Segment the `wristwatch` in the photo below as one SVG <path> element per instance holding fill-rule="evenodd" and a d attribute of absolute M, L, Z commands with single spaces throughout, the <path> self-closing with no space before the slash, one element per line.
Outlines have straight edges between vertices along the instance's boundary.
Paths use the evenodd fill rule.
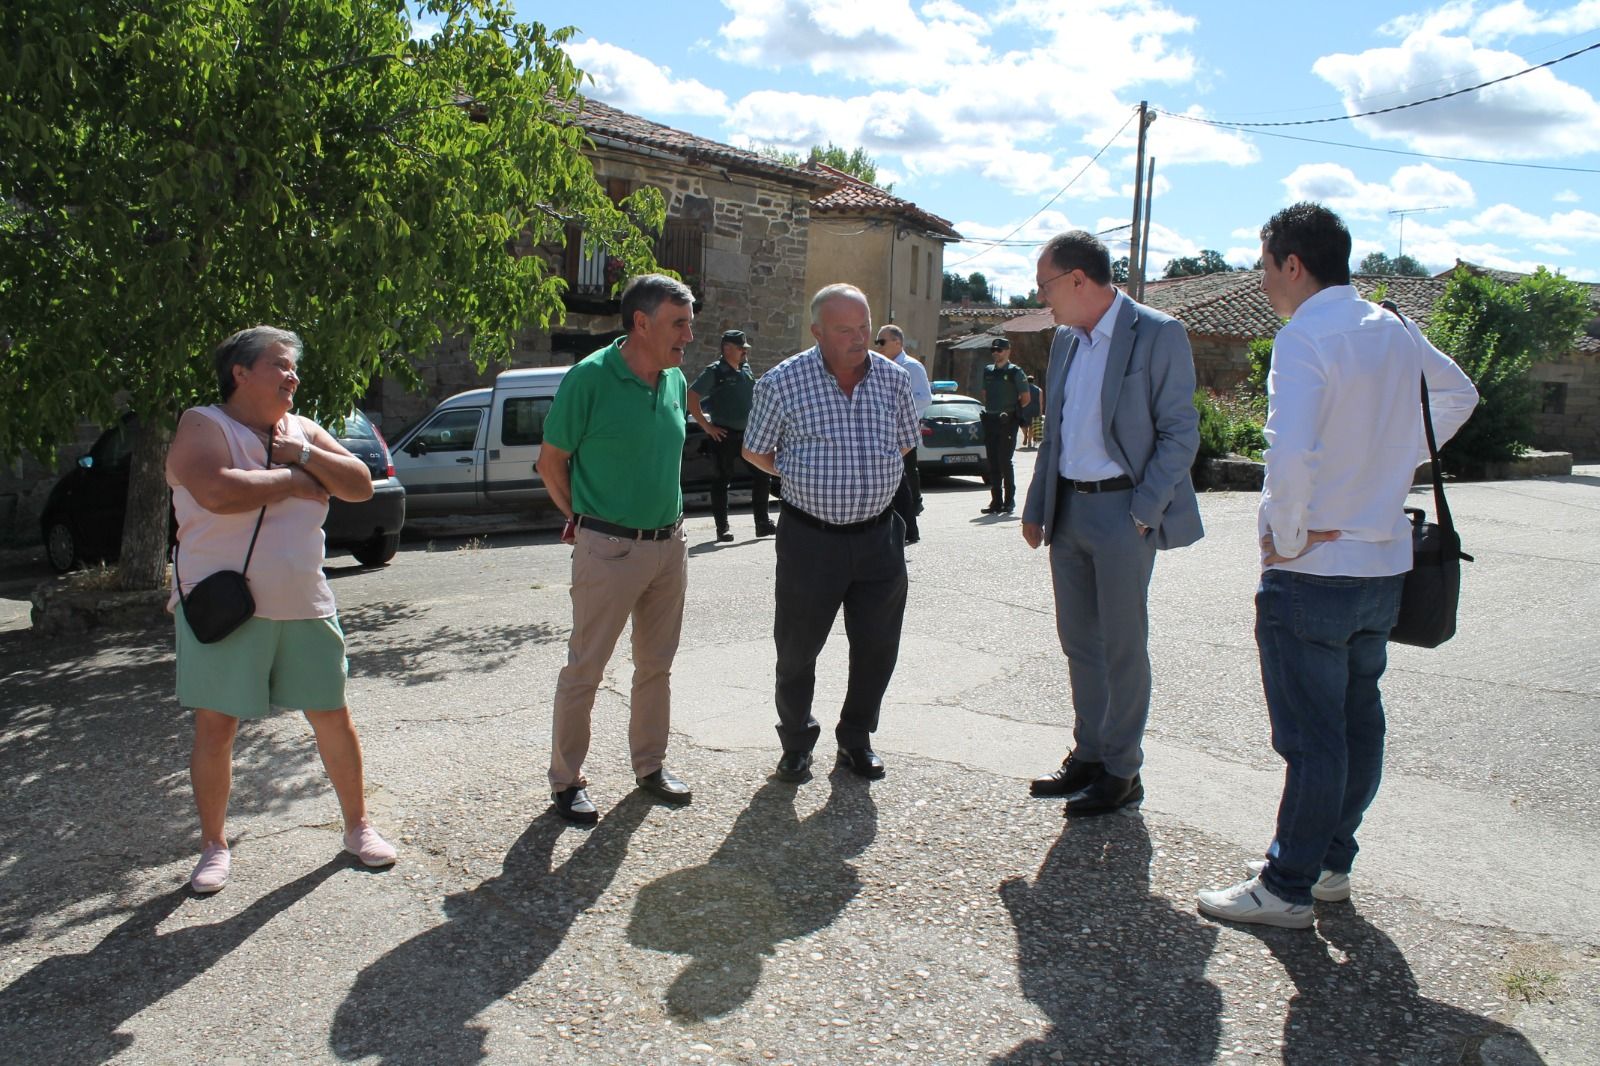
<path fill-rule="evenodd" d="M 311 455 L 311 448 L 309 443 L 303 443 L 297 461 L 297 465 L 303 466 L 307 464 Z"/>

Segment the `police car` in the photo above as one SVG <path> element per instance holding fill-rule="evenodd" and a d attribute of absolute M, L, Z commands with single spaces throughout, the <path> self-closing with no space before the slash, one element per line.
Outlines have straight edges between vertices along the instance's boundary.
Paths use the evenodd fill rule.
<path fill-rule="evenodd" d="M 917 454 L 918 467 L 923 476 L 964 475 L 983 477 L 986 471 L 986 457 L 981 416 L 983 405 L 978 399 L 954 392 L 956 382 L 937 381 L 933 383 L 934 392 L 931 405 L 922 413 Z"/>

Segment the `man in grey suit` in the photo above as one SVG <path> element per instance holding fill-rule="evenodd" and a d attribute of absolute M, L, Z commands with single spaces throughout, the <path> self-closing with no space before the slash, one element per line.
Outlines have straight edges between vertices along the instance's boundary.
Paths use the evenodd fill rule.
<path fill-rule="evenodd" d="M 1037 287 L 1056 320 L 1045 386 L 1046 431 L 1024 507 L 1022 533 L 1030 548 L 1048 543 L 1059 639 L 1068 660 L 1075 714 L 1074 747 L 1058 770 L 1031 782 L 1033 796 L 1067 796 L 1067 815 L 1104 813 L 1141 800 L 1142 739 L 1151 695 L 1146 598 L 1156 550 L 1190 545 L 1204 535 L 1189 472 L 1199 445 L 1192 353 L 1185 331 L 1176 320 L 1132 301 L 1112 285 L 1108 249 L 1086 231 L 1072 231 L 1050 239 L 1037 262 Z"/>

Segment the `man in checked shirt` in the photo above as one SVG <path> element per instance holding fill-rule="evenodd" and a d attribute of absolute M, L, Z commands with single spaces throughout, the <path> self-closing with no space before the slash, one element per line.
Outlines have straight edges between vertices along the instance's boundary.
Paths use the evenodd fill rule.
<path fill-rule="evenodd" d="M 907 371 L 868 348 L 873 336 L 867 297 L 854 286 L 840 284 L 823 287 L 811 300 L 812 332 L 818 344 L 780 363 L 757 382 L 742 455 L 748 462 L 782 479 L 783 501 L 776 542 L 776 701 L 783 754 L 776 771 L 780 780 L 806 781 L 820 728 L 811 713 L 817 660 L 842 605 L 850 649 L 848 686 L 836 733 L 840 764 L 869 779 L 884 776 L 884 764 L 871 747 L 882 700 L 895 666 L 906 599 L 905 525 L 890 505 L 904 472 L 903 457 L 918 441 L 917 411 Z"/>

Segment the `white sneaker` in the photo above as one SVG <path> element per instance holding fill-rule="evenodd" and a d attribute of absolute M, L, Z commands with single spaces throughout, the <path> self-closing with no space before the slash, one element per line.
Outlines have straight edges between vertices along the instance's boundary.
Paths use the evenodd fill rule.
<path fill-rule="evenodd" d="M 1259 878 L 1254 877 L 1227 889 L 1201 891 L 1197 897 L 1199 911 L 1210 917 L 1243 923 L 1268 925 L 1286 928 L 1311 928 L 1314 918 L 1312 906 L 1293 904 L 1281 899 L 1261 884 Z"/>
<path fill-rule="evenodd" d="M 1348 900 L 1351 894 L 1349 874 L 1325 870 L 1309 890 L 1314 899 L 1326 902 L 1342 902 Z M 1250 873 L 1259 876 L 1266 866 L 1266 860 L 1252 860 L 1246 864 Z"/>

